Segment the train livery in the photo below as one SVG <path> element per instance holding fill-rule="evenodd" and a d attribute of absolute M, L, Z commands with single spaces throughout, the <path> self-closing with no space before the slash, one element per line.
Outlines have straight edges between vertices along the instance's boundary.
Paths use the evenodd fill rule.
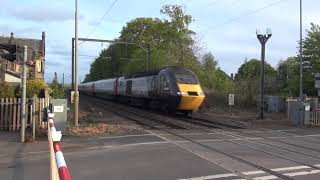
<path fill-rule="evenodd" d="M 102 98 L 115 99 L 118 101 L 124 101 L 132 105 L 143 106 L 153 108 L 160 108 L 167 111 L 176 111 L 188 114 L 200 107 L 205 98 L 204 94 L 197 78 L 191 70 L 179 67 L 167 67 L 157 71 L 141 73 L 136 73 L 131 75 L 108 79 L 85 83 L 79 85 L 79 92 Z"/>

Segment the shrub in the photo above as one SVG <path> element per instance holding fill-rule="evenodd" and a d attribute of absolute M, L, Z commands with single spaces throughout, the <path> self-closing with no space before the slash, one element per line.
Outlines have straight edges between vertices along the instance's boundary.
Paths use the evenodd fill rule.
<path fill-rule="evenodd" d="M 9 98 L 14 97 L 14 89 L 6 82 L 0 82 L 0 98 Z"/>
<path fill-rule="evenodd" d="M 42 80 L 28 80 L 26 84 L 26 94 L 28 98 L 34 97 L 33 96 L 34 94 L 39 95 L 40 91 L 46 88 L 47 88 L 47 84 Z M 16 90 L 16 95 L 21 97 L 21 87 L 18 87 Z"/>
<path fill-rule="evenodd" d="M 54 83 L 50 85 L 51 90 L 50 92 L 50 96 L 56 99 L 60 99 L 65 98 L 65 94 L 63 89 L 61 85 L 57 83 Z"/>

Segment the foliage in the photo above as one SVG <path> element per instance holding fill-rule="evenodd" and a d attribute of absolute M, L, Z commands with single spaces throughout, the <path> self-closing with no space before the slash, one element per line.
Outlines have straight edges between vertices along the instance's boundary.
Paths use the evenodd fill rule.
<path fill-rule="evenodd" d="M 63 89 L 61 84 L 57 83 L 52 83 L 50 86 L 51 91 L 50 91 L 49 95 L 53 98 L 56 99 L 60 99 L 65 98 L 65 94 L 64 89 Z"/>
<path fill-rule="evenodd" d="M 38 95 L 40 92 L 42 90 L 46 88 L 47 88 L 47 84 L 42 80 L 36 79 L 38 80 L 28 80 L 26 84 L 26 93 L 28 98 L 31 98 L 34 94 Z"/>
<path fill-rule="evenodd" d="M 40 91 L 45 89 L 46 87 L 47 89 L 47 84 L 42 80 L 39 79 L 35 80 L 27 80 L 26 85 L 26 94 L 27 98 L 31 98 L 32 97 L 36 94 L 37 95 L 39 95 Z M 16 97 L 21 97 L 22 95 L 22 89 L 20 85 L 14 89 L 14 93 Z"/>
<path fill-rule="evenodd" d="M 316 91 L 314 87 L 314 74 L 318 72 L 320 72 L 320 26 L 313 23 L 311 23 L 311 27 L 310 30 L 307 30 L 307 34 L 305 38 L 302 42 L 303 54 L 303 68 L 304 66 L 303 73 L 303 91 L 305 94 L 312 95 L 316 95 Z"/>
<path fill-rule="evenodd" d="M 14 97 L 14 89 L 6 82 L 2 81 L 1 83 L 0 81 L 0 98 L 10 98 Z"/>
<path fill-rule="evenodd" d="M 248 61 L 245 61 L 240 67 L 235 77 L 236 94 L 238 94 L 237 98 L 239 98 L 237 101 L 249 106 L 255 104 L 256 98 L 259 93 L 260 81 L 260 67 L 261 61 L 260 61 L 256 59 L 252 59 Z M 265 64 L 265 88 L 264 90 L 266 94 L 273 94 L 277 92 L 277 71 L 273 68 L 272 68 L 270 64 L 266 63 Z"/>
<path fill-rule="evenodd" d="M 209 53 L 205 53 L 202 58 L 202 64 L 204 71 L 209 72 L 214 72 L 212 71 L 216 70 L 218 63 L 218 62 L 215 58 L 211 52 L 207 52 Z"/>
<path fill-rule="evenodd" d="M 288 57 L 287 60 L 279 62 L 277 70 L 278 72 L 278 83 L 280 91 L 280 94 L 286 96 L 298 96 L 299 94 L 299 62 L 297 57 Z"/>
<path fill-rule="evenodd" d="M 173 6 L 165 5 L 161 11 L 162 15 L 163 14 L 170 18 L 161 20 L 157 18 L 137 18 L 128 22 L 121 32 L 121 36 L 114 41 L 129 42 L 136 43 L 127 45 L 118 43 L 110 45 L 107 49 L 102 50 L 98 58 L 91 64 L 90 73 L 86 75 L 85 82 L 95 80 L 133 73 L 146 70 L 147 62 L 147 45 L 150 45 L 151 53 L 151 60 L 149 69 L 158 69 L 164 66 L 173 66 L 173 65 L 189 67 L 197 73 L 201 71 L 201 65 L 196 58 L 193 47 L 195 43 L 192 37 L 195 34 L 188 27 L 192 21 L 192 17 L 190 15 L 186 15 L 181 6 Z"/>

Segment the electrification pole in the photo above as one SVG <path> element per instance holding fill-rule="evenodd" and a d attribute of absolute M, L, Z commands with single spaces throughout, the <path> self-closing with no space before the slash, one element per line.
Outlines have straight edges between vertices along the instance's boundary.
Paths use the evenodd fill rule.
<path fill-rule="evenodd" d="M 72 73 L 71 77 L 72 75 L 71 79 L 72 77 L 71 84 L 71 90 L 74 91 L 74 78 L 75 80 L 74 75 L 74 68 L 75 70 L 74 66 L 75 62 L 73 61 L 75 61 L 74 54 L 75 48 L 74 50 L 75 47 L 74 42 L 74 38 L 72 38 L 72 71 L 71 75 Z"/>
<path fill-rule="evenodd" d="M 23 66 L 22 73 L 22 94 L 21 111 L 21 120 L 20 118 L 21 124 L 21 131 L 20 129 L 21 137 L 21 142 L 25 142 L 25 131 L 26 113 L 26 69 L 27 55 L 27 51 L 28 47 L 26 46 L 24 46 Z"/>
<path fill-rule="evenodd" d="M 75 58 L 74 67 L 75 65 L 74 72 L 75 75 L 74 80 L 74 125 L 77 126 L 79 125 L 78 118 L 79 104 L 79 100 L 78 83 L 78 0 L 75 0 L 75 45 Z"/>
<path fill-rule="evenodd" d="M 256 33 L 256 34 L 261 44 L 261 58 L 260 75 L 260 119 L 263 120 L 264 116 L 264 73 L 265 55 L 265 46 L 268 40 L 272 35 L 271 30 L 269 29 L 266 30 L 268 31 L 264 34 L 261 34 L 258 29 Z"/>
<path fill-rule="evenodd" d="M 303 98 L 302 99 L 303 93 L 303 71 L 302 56 L 302 0 L 300 0 L 300 34 L 299 51 L 300 67 L 300 91 L 299 96 L 301 101 Z"/>
<path fill-rule="evenodd" d="M 150 61 L 151 51 L 150 44 L 147 44 L 147 71 L 149 71 Z"/>

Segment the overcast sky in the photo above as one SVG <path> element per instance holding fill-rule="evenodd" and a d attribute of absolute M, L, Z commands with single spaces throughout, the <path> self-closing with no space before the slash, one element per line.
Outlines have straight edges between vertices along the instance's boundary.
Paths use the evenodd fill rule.
<path fill-rule="evenodd" d="M 119 33 L 126 22 L 138 17 L 155 17 L 164 18 L 160 13 L 161 6 L 165 4 L 175 4 L 182 5 L 188 14 L 192 15 L 195 21 L 189 27 L 197 33 L 196 39 L 201 45 L 204 51 L 211 51 L 218 60 L 220 68 L 228 74 L 235 73 L 246 58 L 260 58 L 260 45 L 255 35 L 256 28 L 260 28 L 263 33 L 268 26 L 272 29 L 273 35 L 267 45 L 266 59 L 275 68 L 280 60 L 297 54 L 297 50 L 299 35 L 299 0 L 116 0 L 79 0 L 80 21 L 79 26 L 79 37 L 110 39 L 119 38 Z M 74 35 L 74 1 L 70 0 L 0 0 L 1 7 L 0 16 L 0 35 L 10 36 L 10 32 L 14 32 L 16 37 L 35 38 L 40 39 L 42 30 L 46 32 L 47 37 L 46 46 L 46 80 L 52 81 L 54 72 L 58 73 L 61 79 L 61 74 L 65 72 L 66 80 L 70 82 L 71 74 L 71 39 Z M 90 70 L 90 64 L 99 53 L 101 49 L 107 47 L 107 44 L 95 43 L 85 43 L 80 46 L 79 53 L 80 57 L 79 72 L 80 80 L 83 80 L 85 75 Z M 320 25 L 319 0 L 303 0 L 303 26 L 304 30 L 310 27 L 311 21 Z M 109 8 L 110 10 L 98 25 L 98 22 Z"/>

